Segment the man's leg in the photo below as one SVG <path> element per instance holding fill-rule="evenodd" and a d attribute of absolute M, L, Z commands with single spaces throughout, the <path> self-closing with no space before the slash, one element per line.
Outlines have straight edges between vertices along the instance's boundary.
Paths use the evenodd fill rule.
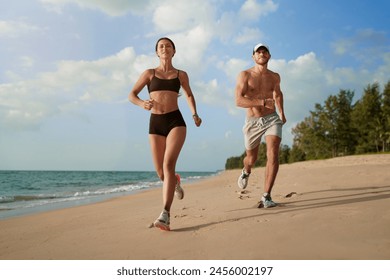
<path fill-rule="evenodd" d="M 251 170 L 257 159 L 259 146 L 258 146 L 251 150 L 246 150 L 246 155 L 243 161 L 244 167 L 245 172 L 249 174 L 251 173 Z"/>
<path fill-rule="evenodd" d="M 257 147 L 251 150 L 246 150 L 246 155 L 243 161 L 244 167 L 238 179 L 238 187 L 242 189 L 244 189 L 247 187 L 249 176 L 251 172 L 252 167 L 255 163 L 257 158 L 258 149 L 258 145 Z"/>
<path fill-rule="evenodd" d="M 271 135 L 269 135 L 265 137 L 267 149 L 267 160 L 265 172 L 265 178 L 264 193 L 272 194 L 271 193 L 279 168 L 279 151 L 281 140 L 281 138 L 277 136 Z"/>

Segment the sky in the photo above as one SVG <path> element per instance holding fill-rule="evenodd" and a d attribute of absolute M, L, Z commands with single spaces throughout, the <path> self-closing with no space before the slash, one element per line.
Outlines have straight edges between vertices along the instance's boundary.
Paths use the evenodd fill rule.
<path fill-rule="evenodd" d="M 269 69 L 280 74 L 287 123 L 283 126 L 283 144 L 292 147 L 293 139 L 292 128 L 308 116 L 316 103 L 323 104 L 329 95 L 337 95 L 341 89 L 355 91 L 355 100 L 360 98 L 365 87 L 377 81 L 382 88 L 390 79 L 390 21 L 388 15 L 390 2 L 385 0 L 335 0 L 323 1 L 301 0 L 143 0 L 20 0 L 16 1 L 0 0 L 0 170 L 94 170 L 153 171 L 153 167 L 148 137 L 149 112 L 130 103 L 127 98 L 129 91 L 145 69 L 157 67 L 159 63 L 154 47 L 158 38 L 168 36 L 176 43 L 176 54 L 173 60 L 174 66 L 187 72 L 200 115 L 203 120 L 202 127 L 196 128 L 184 96 L 179 97 L 179 106 L 187 123 L 187 138 L 177 165 L 177 171 L 214 171 L 223 169 L 227 158 L 240 155 L 245 151 L 242 131 L 246 109 L 236 107 L 234 99 L 235 83 L 239 72 L 253 66 L 252 47 L 261 42 L 269 45 L 271 54 Z M 149 97 L 145 88 L 139 95 L 143 100 Z"/>

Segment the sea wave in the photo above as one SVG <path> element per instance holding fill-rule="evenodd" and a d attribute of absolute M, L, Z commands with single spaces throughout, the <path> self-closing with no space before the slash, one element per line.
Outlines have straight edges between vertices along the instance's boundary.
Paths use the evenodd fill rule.
<path fill-rule="evenodd" d="M 10 172 L 0 171 L 0 174 L 3 180 L 0 184 L 0 219 L 20 215 L 34 213 L 34 212 L 86 204 L 96 202 L 118 196 L 130 194 L 147 189 L 161 187 L 162 183 L 154 172 L 112 172 L 52 171 L 14 171 Z M 212 172 L 180 172 L 182 183 L 187 183 L 201 179 L 216 174 Z"/>
<path fill-rule="evenodd" d="M 153 187 L 157 184 L 153 183 L 142 183 L 140 184 L 132 184 L 120 186 L 108 187 L 96 189 L 90 189 L 82 191 L 78 191 L 65 193 L 47 194 L 25 195 L 4 196 L 0 196 L 0 210 L 8 209 L 6 210 L 21 208 L 28 208 L 33 207 L 40 206 L 52 203 L 58 203 L 76 201 L 87 199 L 92 197 L 107 196 L 118 194 L 132 193 L 132 192 L 141 190 Z"/>

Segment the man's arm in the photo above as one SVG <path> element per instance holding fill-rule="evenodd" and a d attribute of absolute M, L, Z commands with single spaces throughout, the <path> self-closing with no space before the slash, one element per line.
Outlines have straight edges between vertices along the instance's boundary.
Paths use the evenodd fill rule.
<path fill-rule="evenodd" d="M 257 107 L 264 106 L 264 99 L 254 98 L 253 98 L 246 96 L 246 92 L 248 91 L 248 73 L 244 71 L 242 71 L 239 75 L 237 79 L 236 87 L 235 92 L 235 98 L 236 106 L 240 107 L 245 108 Z"/>
<path fill-rule="evenodd" d="M 280 77 L 277 73 L 277 81 L 274 90 L 273 95 L 275 102 L 276 106 L 277 106 L 280 117 L 284 124 L 287 121 L 284 113 L 283 96 L 283 94 L 280 88 Z"/>

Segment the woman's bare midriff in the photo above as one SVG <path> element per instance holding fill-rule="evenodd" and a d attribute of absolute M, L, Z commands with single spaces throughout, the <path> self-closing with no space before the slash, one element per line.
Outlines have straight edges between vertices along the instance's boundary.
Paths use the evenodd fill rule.
<path fill-rule="evenodd" d="M 179 109 L 178 104 L 178 95 L 176 92 L 170 91 L 155 91 L 151 93 L 150 94 L 150 98 L 154 100 L 153 107 L 151 111 L 154 114 L 164 114 L 175 111 Z"/>

